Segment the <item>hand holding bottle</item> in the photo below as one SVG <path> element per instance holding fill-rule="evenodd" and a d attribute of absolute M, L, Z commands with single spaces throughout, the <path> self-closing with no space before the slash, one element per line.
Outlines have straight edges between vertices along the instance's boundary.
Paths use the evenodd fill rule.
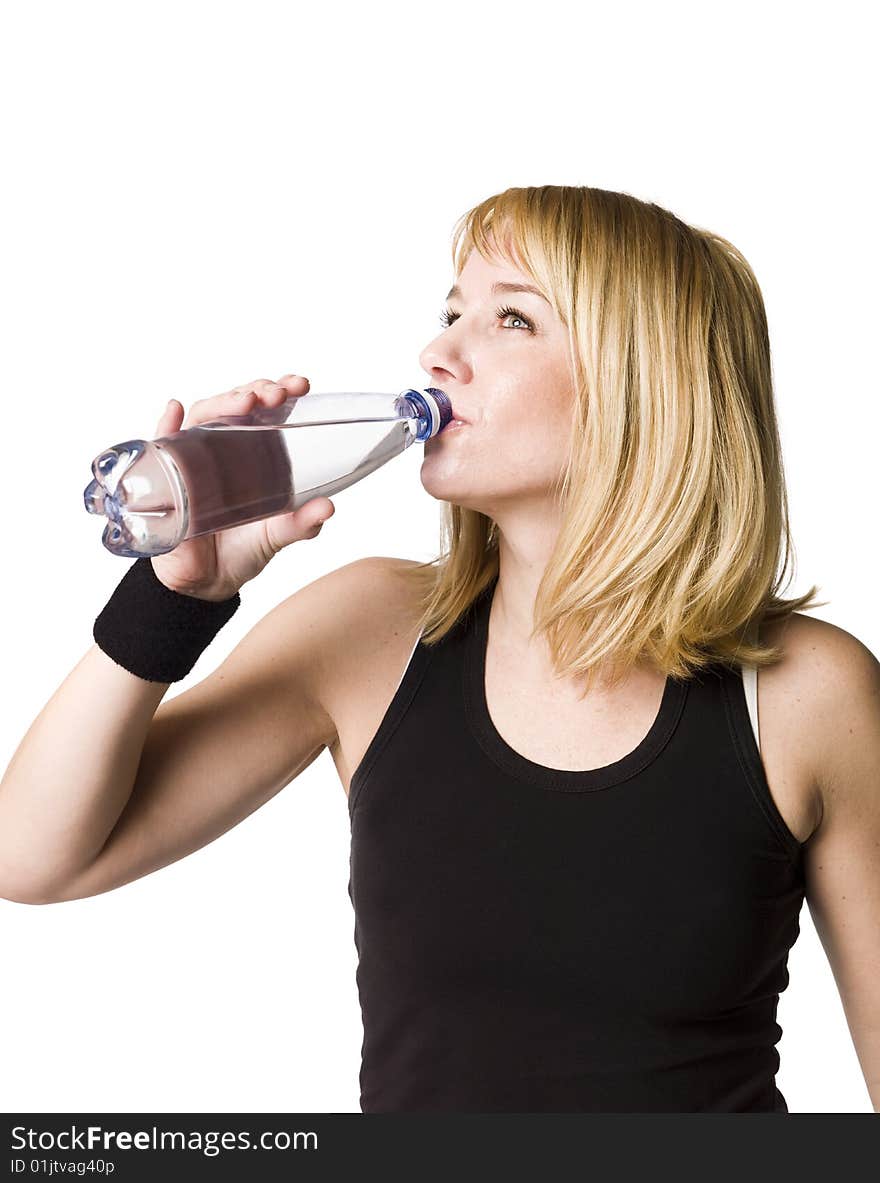
<path fill-rule="evenodd" d="M 170 590 L 212 601 L 229 599 L 247 582 L 256 576 L 280 550 L 294 542 L 317 537 L 323 521 L 335 513 L 335 507 L 328 497 L 318 496 L 293 511 L 185 540 L 167 554 L 154 555 L 151 560 L 155 574 Z M 289 374 L 275 382 L 262 378 L 220 395 L 194 402 L 184 422 L 184 409 L 176 399 L 171 401 L 159 421 L 155 435 L 164 436 L 228 415 L 245 415 L 260 407 L 269 410 L 279 407 L 288 398 L 307 394 L 309 384 L 306 378 Z"/>

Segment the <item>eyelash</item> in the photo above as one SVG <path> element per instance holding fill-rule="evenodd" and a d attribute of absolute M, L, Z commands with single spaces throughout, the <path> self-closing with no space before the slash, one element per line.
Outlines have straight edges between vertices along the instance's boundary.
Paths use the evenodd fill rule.
<path fill-rule="evenodd" d="M 526 330 L 514 330 L 517 331 L 523 331 L 534 332 L 534 325 L 532 321 L 516 309 L 506 306 L 496 310 L 496 316 L 503 319 L 509 316 L 514 316 L 523 321 L 527 327 Z M 459 318 L 459 314 L 451 312 L 449 309 L 444 309 L 440 316 L 440 322 L 443 327 L 447 328 Z"/>

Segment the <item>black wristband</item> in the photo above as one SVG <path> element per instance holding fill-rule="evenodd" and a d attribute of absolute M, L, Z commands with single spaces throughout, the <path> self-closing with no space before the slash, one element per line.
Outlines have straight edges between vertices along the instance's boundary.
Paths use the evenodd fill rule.
<path fill-rule="evenodd" d="M 139 558 L 131 565 L 93 625 L 93 637 L 98 646 L 116 663 L 144 680 L 163 683 L 179 681 L 189 674 L 201 654 L 240 605 L 240 593 L 224 601 L 214 602 L 172 591 L 157 578 L 150 558 Z"/>

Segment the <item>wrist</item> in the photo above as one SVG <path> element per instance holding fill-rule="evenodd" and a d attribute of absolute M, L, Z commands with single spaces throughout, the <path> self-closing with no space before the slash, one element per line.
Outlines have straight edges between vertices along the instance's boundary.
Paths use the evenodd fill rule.
<path fill-rule="evenodd" d="M 119 665 L 145 680 L 170 683 L 186 677 L 204 650 L 240 606 L 239 594 L 217 601 L 169 589 L 157 576 L 149 558 L 140 558 L 131 565 L 93 625 L 93 636 L 99 647 Z"/>

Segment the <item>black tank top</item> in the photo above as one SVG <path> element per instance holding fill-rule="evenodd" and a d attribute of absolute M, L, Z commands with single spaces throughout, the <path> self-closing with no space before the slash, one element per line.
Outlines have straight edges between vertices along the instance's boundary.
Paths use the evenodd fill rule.
<path fill-rule="evenodd" d="M 520 755 L 497 733 L 485 702 L 484 675 L 489 612 L 496 578 L 437 646 L 416 645 L 401 682 L 354 776 L 350 787 L 351 849 L 349 892 L 354 909 L 358 988 L 364 1028 L 360 1082 L 361 1112 L 789 1112 L 776 1083 L 779 993 L 788 986 L 787 953 L 797 938 L 804 891 L 801 846 L 784 823 L 770 793 L 752 728 L 740 672 L 718 664 L 688 680 L 668 679 L 654 724 L 633 751 L 610 765 L 586 771 L 552 770 Z"/>

